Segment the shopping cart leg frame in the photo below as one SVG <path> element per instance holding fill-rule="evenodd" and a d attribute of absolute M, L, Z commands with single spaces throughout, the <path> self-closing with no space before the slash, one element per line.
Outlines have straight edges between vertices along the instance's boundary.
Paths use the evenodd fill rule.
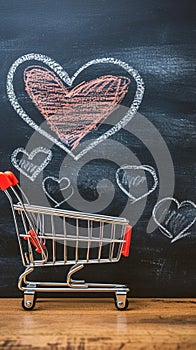
<path fill-rule="evenodd" d="M 18 283 L 18 287 L 24 294 L 22 305 L 25 310 L 31 310 L 34 308 L 36 299 L 36 293 L 55 292 L 105 292 L 114 292 L 114 297 L 115 305 L 118 310 L 124 310 L 128 308 L 128 303 L 127 294 L 130 290 L 126 285 L 118 284 L 92 283 L 87 283 L 82 280 L 74 280 L 70 277 L 78 271 L 83 268 L 83 264 L 77 264 L 71 267 L 67 275 L 67 282 L 50 282 L 28 281 L 27 276 L 34 271 L 34 267 L 27 267 L 25 271 L 20 275 Z"/>

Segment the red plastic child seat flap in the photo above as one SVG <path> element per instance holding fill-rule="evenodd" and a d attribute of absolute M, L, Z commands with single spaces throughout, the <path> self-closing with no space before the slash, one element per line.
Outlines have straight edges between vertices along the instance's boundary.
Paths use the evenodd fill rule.
<path fill-rule="evenodd" d="M 12 184 L 9 178 L 5 173 L 1 172 L 0 173 L 0 188 L 3 192 L 4 191 L 10 187 L 11 185 L 12 187 Z"/>
<path fill-rule="evenodd" d="M 129 255 L 130 249 L 131 238 L 132 234 L 132 226 L 130 225 L 128 225 L 126 229 L 125 235 L 124 238 L 125 241 L 123 245 L 122 251 L 122 255 L 126 257 L 130 256 Z"/>
<path fill-rule="evenodd" d="M 37 249 L 35 251 L 38 253 L 42 253 L 45 248 L 46 250 L 46 247 L 42 241 L 41 243 L 38 237 L 34 231 L 35 230 L 32 230 L 28 231 L 28 233 L 29 236 L 25 236 L 24 239 L 27 240 L 28 240 L 28 239 L 30 235 L 30 241 L 32 245 L 35 245 L 33 246 Z"/>

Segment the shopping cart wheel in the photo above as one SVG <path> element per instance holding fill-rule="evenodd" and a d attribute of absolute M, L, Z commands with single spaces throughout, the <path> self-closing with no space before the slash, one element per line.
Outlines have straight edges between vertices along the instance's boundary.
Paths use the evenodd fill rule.
<path fill-rule="evenodd" d="M 120 311 L 126 310 L 128 308 L 129 302 L 127 298 L 127 293 L 117 293 L 119 292 L 115 293 L 114 300 L 116 308 Z"/>
<path fill-rule="evenodd" d="M 22 301 L 22 306 L 24 310 L 28 311 L 33 310 L 33 309 L 35 305 L 36 299 L 36 295 L 35 293 L 27 294 L 29 293 L 24 293 L 24 297 Z"/>

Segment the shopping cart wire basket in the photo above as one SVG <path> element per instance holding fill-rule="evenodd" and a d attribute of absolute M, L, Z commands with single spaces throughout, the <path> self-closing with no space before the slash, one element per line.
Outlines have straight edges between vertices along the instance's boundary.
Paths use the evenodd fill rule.
<path fill-rule="evenodd" d="M 73 280 L 73 275 L 87 264 L 118 262 L 122 255 L 128 257 L 129 253 L 132 229 L 127 219 L 123 218 L 93 214 L 66 210 L 56 209 L 49 207 L 38 206 L 30 204 L 28 199 L 21 187 L 18 180 L 11 171 L 0 172 L 0 188 L 6 195 L 9 200 L 11 207 L 23 265 L 25 266 L 25 270 L 20 276 L 18 282 L 18 287 L 23 293 L 22 307 L 26 310 L 31 310 L 35 307 L 36 292 L 113 292 L 115 297 L 115 304 L 118 310 L 125 310 L 128 306 L 127 294 L 130 290 L 126 285 L 118 284 L 92 283 L 87 283 L 82 280 Z M 62 265 L 71 265 L 68 272 L 64 283 L 31 281 L 27 280 L 27 276 L 37 267 L 61 266 Z"/>

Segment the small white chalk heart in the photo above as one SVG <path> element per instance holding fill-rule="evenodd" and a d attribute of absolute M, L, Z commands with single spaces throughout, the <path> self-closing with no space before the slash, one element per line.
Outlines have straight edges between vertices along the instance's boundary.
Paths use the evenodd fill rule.
<path fill-rule="evenodd" d="M 158 184 L 158 181 L 155 170 L 151 166 L 145 165 L 124 165 L 117 170 L 116 175 L 116 180 L 119 187 L 130 199 L 132 204 L 146 197 L 151 193 L 154 191 Z M 148 187 L 146 174 L 150 175 L 151 185 L 151 187 L 148 191 Z"/>
<path fill-rule="evenodd" d="M 12 154 L 11 157 L 11 161 L 14 166 L 18 170 L 32 181 L 34 181 L 36 178 L 40 173 L 48 164 L 51 160 L 52 158 L 52 154 L 51 150 L 41 147 L 37 147 L 30 153 L 28 153 L 25 149 L 21 148 L 17 148 Z"/>
<path fill-rule="evenodd" d="M 171 239 L 171 243 L 172 243 L 190 234 L 189 229 L 193 226 L 196 221 L 196 204 L 191 201 L 187 200 L 180 203 L 174 198 L 167 197 L 169 198 L 164 198 L 157 203 L 154 208 L 152 214 L 154 220 L 159 227 L 162 233 L 166 236 Z"/>
<path fill-rule="evenodd" d="M 55 203 L 55 207 L 58 207 L 69 199 L 73 195 L 74 191 L 70 181 L 67 177 L 63 177 L 60 179 L 56 179 L 58 178 L 47 176 L 42 182 L 42 186 L 43 190 L 48 197 L 49 198 Z"/>

